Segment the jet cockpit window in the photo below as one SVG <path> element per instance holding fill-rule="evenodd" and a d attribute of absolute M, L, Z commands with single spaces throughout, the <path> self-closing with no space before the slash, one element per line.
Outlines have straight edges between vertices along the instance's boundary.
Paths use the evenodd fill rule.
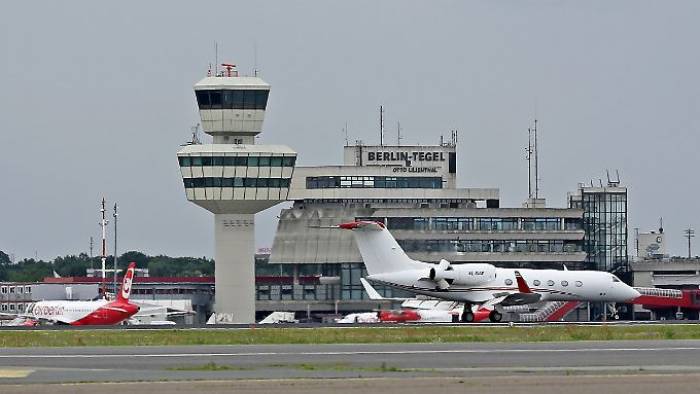
<path fill-rule="evenodd" d="M 612 276 L 612 281 L 615 282 L 621 282 L 616 276 Z"/>

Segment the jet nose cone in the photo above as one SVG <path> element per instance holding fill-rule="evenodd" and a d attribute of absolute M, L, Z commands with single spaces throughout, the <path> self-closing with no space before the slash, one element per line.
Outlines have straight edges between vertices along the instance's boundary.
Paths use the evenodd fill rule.
<path fill-rule="evenodd" d="M 626 293 L 627 293 L 627 299 L 628 301 L 632 301 L 636 299 L 642 295 L 637 290 L 633 288 L 628 286 Z"/>

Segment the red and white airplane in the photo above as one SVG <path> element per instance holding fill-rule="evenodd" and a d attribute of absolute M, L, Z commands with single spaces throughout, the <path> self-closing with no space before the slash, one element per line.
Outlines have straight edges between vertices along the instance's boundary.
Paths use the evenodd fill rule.
<path fill-rule="evenodd" d="M 368 273 L 367 281 L 439 299 L 455 301 L 464 303 L 462 320 L 468 322 L 479 321 L 487 317 L 495 323 L 503 318 L 496 306 L 524 305 L 544 301 L 581 301 L 628 302 L 640 296 L 639 292 L 618 279 L 615 275 L 601 271 L 571 271 L 498 268 L 490 264 L 478 263 L 452 264 L 444 259 L 435 264 L 414 260 L 407 256 L 383 223 L 367 221 L 358 221 L 341 224 L 337 227 L 352 230 Z"/>
<path fill-rule="evenodd" d="M 42 321 L 57 324 L 62 324 L 78 326 L 83 325 L 113 325 L 118 324 L 129 318 L 138 312 L 140 308 L 129 300 L 136 264 L 132 262 L 129 266 L 124 276 L 122 285 L 115 300 L 111 301 L 104 299 L 89 301 L 66 301 L 62 300 L 46 301 L 41 301 L 28 305 L 25 313 L 19 316 L 30 321 Z"/>

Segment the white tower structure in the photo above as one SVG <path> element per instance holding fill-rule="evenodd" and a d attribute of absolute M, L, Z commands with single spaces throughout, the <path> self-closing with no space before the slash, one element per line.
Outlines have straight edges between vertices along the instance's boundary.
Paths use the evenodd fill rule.
<path fill-rule="evenodd" d="M 215 238 L 215 312 L 217 323 L 251 323 L 255 322 L 254 215 L 287 199 L 297 153 L 288 147 L 280 145 L 255 145 L 255 136 L 261 132 L 270 86 L 258 77 L 239 76 L 234 65 L 222 64 L 227 70 L 215 76 L 208 76 L 194 85 L 203 130 L 213 137 L 213 144 L 189 144 L 177 153 L 187 199 L 214 214 Z"/>

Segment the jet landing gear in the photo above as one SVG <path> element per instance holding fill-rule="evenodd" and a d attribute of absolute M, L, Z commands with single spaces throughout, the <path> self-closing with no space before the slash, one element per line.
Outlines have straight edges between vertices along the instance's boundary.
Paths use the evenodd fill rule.
<path fill-rule="evenodd" d="M 472 311 L 472 306 L 469 304 L 465 304 L 464 307 L 461 321 L 466 323 L 470 323 L 474 322 L 475 317 L 473 312 Z"/>
<path fill-rule="evenodd" d="M 494 309 L 489 312 L 488 309 L 482 307 L 478 310 L 476 315 L 473 311 L 472 305 L 466 304 L 464 307 L 461 317 L 461 322 L 466 323 L 471 323 L 475 322 L 477 318 L 481 321 L 486 319 L 487 311 L 489 320 L 494 323 L 501 322 L 503 317 L 502 313 Z"/>
<path fill-rule="evenodd" d="M 502 319 L 502 314 L 496 310 L 494 310 L 490 312 L 489 316 L 489 320 L 496 323 L 501 321 Z"/>

